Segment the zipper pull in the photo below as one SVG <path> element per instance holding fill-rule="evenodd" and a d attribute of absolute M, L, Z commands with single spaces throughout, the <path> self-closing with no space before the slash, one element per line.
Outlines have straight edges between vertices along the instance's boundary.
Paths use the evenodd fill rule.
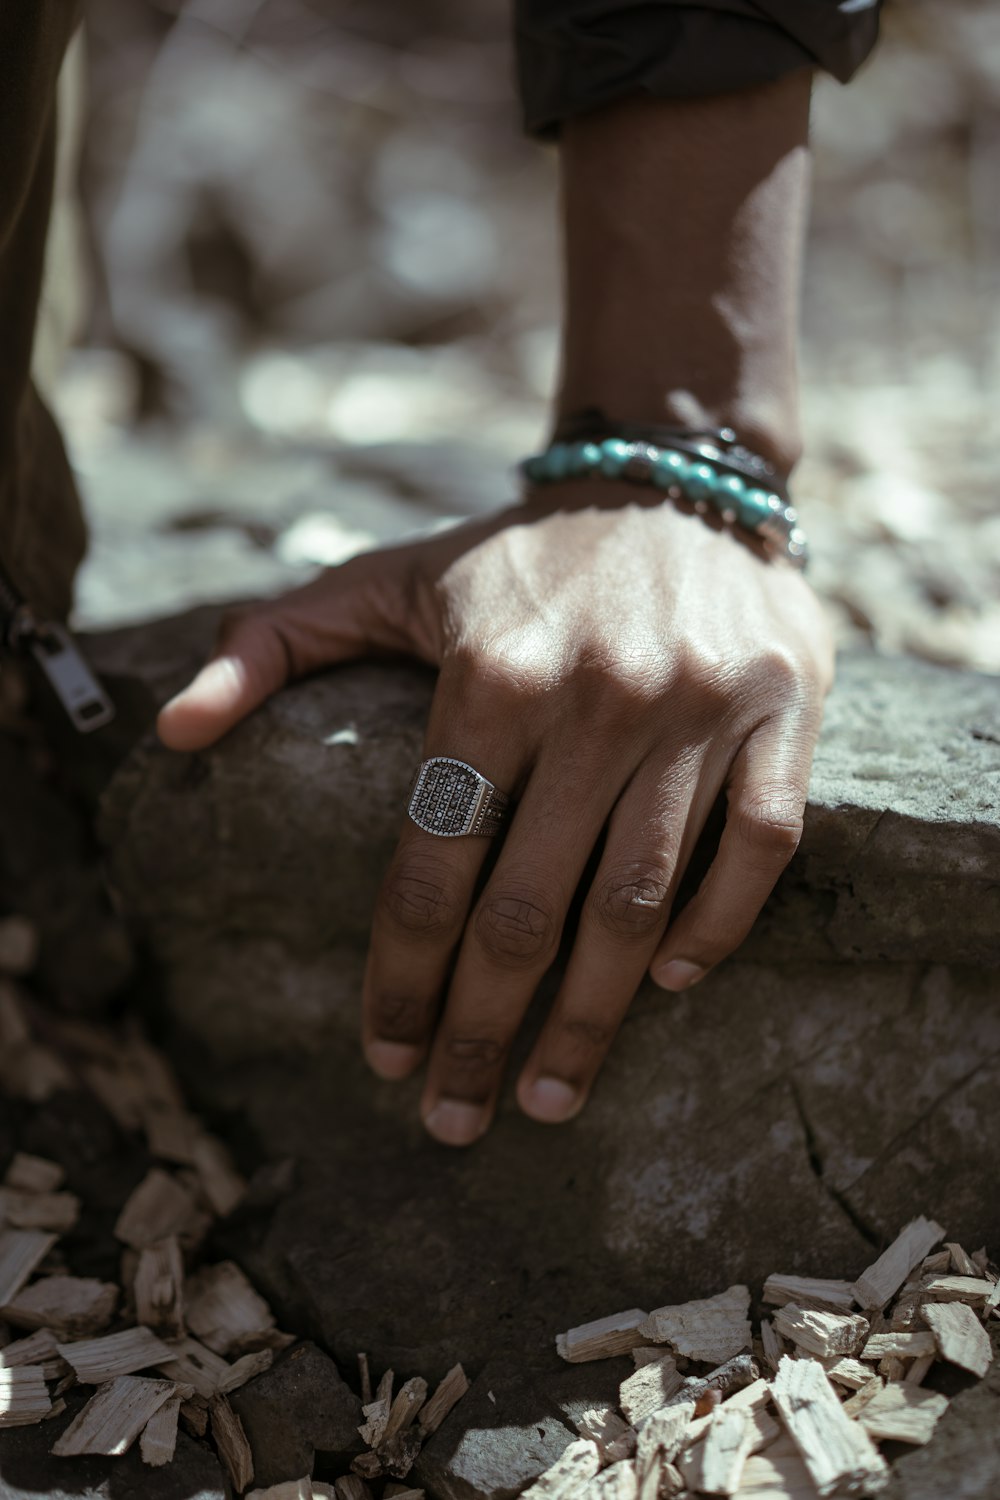
<path fill-rule="evenodd" d="M 109 723 L 115 716 L 114 706 L 103 688 L 94 675 L 68 630 L 60 625 L 51 623 L 32 624 L 20 637 L 45 676 L 78 732 L 90 733 Z"/>

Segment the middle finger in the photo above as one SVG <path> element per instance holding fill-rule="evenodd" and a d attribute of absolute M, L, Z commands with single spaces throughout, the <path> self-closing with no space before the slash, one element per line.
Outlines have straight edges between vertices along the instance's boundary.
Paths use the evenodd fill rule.
<path fill-rule="evenodd" d="M 582 873 L 616 797 L 620 781 L 611 782 L 605 764 L 575 765 L 567 775 L 566 760 L 553 751 L 540 759 L 521 800 L 496 867 L 471 914 L 433 1046 L 421 1111 L 429 1133 L 447 1144 L 468 1145 L 486 1131 L 492 1117 L 508 1050 L 540 981 L 555 957 L 567 912 Z M 621 772 L 621 782 L 628 778 L 629 766 Z"/>

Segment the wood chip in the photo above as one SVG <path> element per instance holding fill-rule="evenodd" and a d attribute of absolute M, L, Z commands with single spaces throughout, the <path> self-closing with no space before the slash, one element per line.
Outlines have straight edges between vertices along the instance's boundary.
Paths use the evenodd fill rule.
<path fill-rule="evenodd" d="M 580 1435 L 596 1442 L 601 1449 L 606 1461 L 609 1448 L 617 1446 L 626 1434 L 632 1434 L 634 1454 L 635 1433 L 625 1420 L 610 1406 L 587 1408 L 574 1419 L 574 1423 Z"/>
<path fill-rule="evenodd" d="M 382 1439 L 383 1443 L 389 1441 L 398 1433 L 406 1430 L 415 1420 L 427 1397 L 428 1386 L 426 1380 L 418 1376 L 410 1379 L 403 1384 L 392 1403 Z"/>
<path fill-rule="evenodd" d="M 404 1479 L 420 1454 L 421 1440 L 418 1428 L 397 1432 L 394 1436 L 384 1439 L 378 1450 L 378 1456 L 384 1472 L 398 1479 Z"/>
<path fill-rule="evenodd" d="M 673 1357 L 667 1354 L 655 1363 L 642 1366 L 622 1382 L 619 1389 L 619 1404 L 623 1413 L 632 1425 L 636 1426 L 668 1403 L 679 1391 L 683 1382 Z"/>
<path fill-rule="evenodd" d="M 437 1431 L 445 1419 L 460 1399 L 465 1395 L 469 1388 L 469 1382 L 461 1364 L 457 1364 L 448 1371 L 422 1409 L 419 1415 L 419 1425 L 422 1433 L 427 1436 Z"/>
<path fill-rule="evenodd" d="M 554 1465 L 524 1491 L 522 1500 L 578 1500 L 581 1487 L 598 1474 L 601 1466 L 601 1457 L 596 1443 L 586 1439 L 578 1439 L 571 1442 Z"/>
<path fill-rule="evenodd" d="M 125 1203 L 114 1229 L 115 1237 L 137 1250 L 153 1245 L 174 1235 L 183 1236 L 189 1229 L 198 1212 L 191 1194 L 171 1175 L 158 1168 L 153 1168 L 136 1188 Z"/>
<path fill-rule="evenodd" d="M 87 1455 L 120 1456 L 128 1450 L 158 1409 L 175 1395 L 171 1382 L 124 1375 L 103 1385 L 68 1426 L 54 1445 L 52 1451 L 55 1456 L 80 1456 Z"/>
<path fill-rule="evenodd" d="M 372 1500 L 372 1491 L 360 1476 L 352 1474 L 338 1478 L 335 1482 L 336 1500 Z"/>
<path fill-rule="evenodd" d="M 922 1299 L 937 1302 L 959 1301 L 972 1305 L 984 1306 L 994 1291 L 994 1284 L 987 1279 L 953 1275 L 931 1277 L 923 1283 L 921 1291 Z"/>
<path fill-rule="evenodd" d="M 16 913 L 0 918 L 0 973 L 18 977 L 29 974 L 35 966 L 39 948 L 39 936 L 37 928 L 26 916 Z"/>
<path fill-rule="evenodd" d="M 371 1448 L 377 1448 L 383 1439 L 391 1408 L 390 1400 L 378 1398 L 361 1409 L 366 1419 L 357 1429 L 364 1442 Z"/>
<path fill-rule="evenodd" d="M 424 1500 L 425 1490 L 410 1488 L 403 1484 L 388 1483 L 383 1491 L 383 1500 Z"/>
<path fill-rule="evenodd" d="M 580 1494 L 579 1500 L 636 1500 L 638 1493 L 638 1480 L 634 1466 L 626 1461 L 615 1464 L 590 1480 Z"/>
<path fill-rule="evenodd" d="M 732 1392 L 751 1385 L 759 1378 L 759 1371 L 750 1354 L 743 1354 L 730 1359 L 706 1376 L 685 1379 L 679 1393 L 672 1399 L 676 1401 L 691 1399 L 697 1404 L 710 1394 L 717 1392 L 719 1397 L 724 1398 Z"/>
<path fill-rule="evenodd" d="M 888 1469 L 868 1435 L 847 1417 L 833 1388 L 817 1360 L 785 1358 L 781 1362 L 772 1386 L 772 1398 L 821 1496 L 833 1495 L 839 1489 L 863 1490 L 866 1485 L 873 1492 L 882 1488 L 888 1479 Z"/>
<path fill-rule="evenodd" d="M 32 1193 L 44 1194 L 57 1192 L 63 1184 L 65 1173 L 61 1166 L 45 1158 L 18 1152 L 13 1157 L 4 1178 L 4 1187 Z"/>
<path fill-rule="evenodd" d="M 743 1388 L 736 1390 L 726 1398 L 725 1405 L 727 1409 L 738 1409 L 751 1413 L 761 1410 L 767 1406 L 770 1400 L 770 1386 L 766 1379 L 759 1377 Z"/>
<path fill-rule="evenodd" d="M 216 1388 L 218 1394 L 227 1394 L 239 1388 L 269 1368 L 273 1364 L 274 1354 L 270 1349 L 256 1351 L 241 1357 L 231 1365 L 227 1374 L 220 1379 Z"/>
<path fill-rule="evenodd" d="M 781 1307 L 792 1301 L 798 1306 L 825 1306 L 830 1310 L 848 1313 L 854 1309 L 854 1295 L 852 1283 L 843 1280 L 825 1279 L 773 1274 L 765 1280 L 762 1297 L 764 1303 Z"/>
<path fill-rule="evenodd" d="M 145 1247 L 139 1252 L 133 1285 L 136 1320 L 167 1338 L 178 1338 L 184 1336 L 184 1262 L 177 1235 Z"/>
<path fill-rule="evenodd" d="M 661 1346 L 644 1344 L 633 1348 L 630 1352 L 636 1369 L 650 1363 L 654 1363 L 663 1357 L 663 1350 Z"/>
<path fill-rule="evenodd" d="M 180 1408 L 180 1418 L 185 1427 L 193 1436 L 204 1437 L 207 1431 L 208 1421 L 208 1414 L 207 1405 L 199 1404 L 198 1399 L 182 1402 Z"/>
<path fill-rule="evenodd" d="M 732 1496 L 738 1491 L 742 1472 L 754 1441 L 754 1435 L 750 1413 L 728 1403 L 717 1408 L 702 1446 L 702 1469 L 700 1493 L 713 1496 Z"/>
<path fill-rule="evenodd" d="M 640 1309 L 631 1309 L 625 1312 L 607 1316 L 573 1328 L 556 1337 L 556 1350 L 564 1360 L 574 1363 L 606 1358 L 625 1353 L 649 1341 L 638 1331 L 648 1315 Z"/>
<path fill-rule="evenodd" d="M 149 1420 L 140 1438 L 140 1453 L 142 1462 L 151 1467 L 160 1467 L 170 1463 L 174 1457 L 177 1439 L 179 1414 L 181 1402 L 179 1397 L 174 1396 L 163 1404 Z"/>
<path fill-rule="evenodd" d="M 36 1365 L 22 1365 L 11 1368 L 0 1368 L 0 1429 L 17 1426 L 34 1424 L 49 1414 L 52 1405 L 46 1385 L 43 1367 Z"/>
<path fill-rule="evenodd" d="M 779 1333 L 798 1347 L 820 1358 L 833 1358 L 838 1356 L 855 1354 L 865 1342 L 869 1332 L 869 1321 L 860 1315 L 801 1309 L 790 1303 L 776 1310 L 774 1317 L 774 1325 Z"/>
<path fill-rule="evenodd" d="M 892 1243 L 853 1285 L 853 1295 L 862 1309 L 882 1309 L 903 1284 L 911 1272 L 936 1243 L 943 1239 L 945 1231 L 933 1221 L 920 1216 L 906 1226 Z"/>
<path fill-rule="evenodd" d="M 225 1396 L 214 1396 L 209 1403 L 209 1416 L 212 1435 L 221 1458 L 237 1492 L 242 1494 L 253 1480 L 253 1460 L 250 1446 L 240 1419 L 233 1411 Z"/>
<path fill-rule="evenodd" d="M 842 1357 L 823 1362 L 823 1366 L 829 1378 L 838 1384 L 853 1390 L 860 1389 L 876 1378 L 874 1370 L 857 1359 L 848 1357 Z"/>
<path fill-rule="evenodd" d="M 925 1257 L 921 1264 L 920 1271 L 922 1275 L 940 1274 L 947 1273 L 951 1267 L 951 1251 L 947 1248 L 929 1256 Z"/>
<path fill-rule="evenodd" d="M 904 1377 L 905 1382 L 919 1386 L 925 1378 L 936 1361 L 937 1353 L 936 1348 L 934 1353 L 917 1358 L 911 1363 Z"/>
<path fill-rule="evenodd" d="M 274 1326 L 274 1317 L 266 1302 L 254 1289 L 245 1275 L 233 1261 L 226 1261 L 202 1269 L 190 1278 L 185 1287 L 185 1318 L 191 1332 L 210 1349 L 223 1355 Z"/>
<path fill-rule="evenodd" d="M 858 1418 L 866 1407 L 885 1387 L 881 1378 L 876 1377 L 857 1390 L 852 1396 L 843 1403 L 843 1411 L 849 1418 Z"/>
<path fill-rule="evenodd" d="M 690 1400 L 677 1402 L 655 1413 L 645 1421 L 639 1431 L 636 1455 L 636 1469 L 641 1481 L 654 1465 L 654 1460 L 661 1458 L 666 1461 L 672 1460 L 679 1452 L 694 1415 L 695 1403 Z"/>
<path fill-rule="evenodd" d="M 27 1338 L 12 1342 L 0 1350 L 0 1369 L 29 1365 L 40 1366 L 46 1381 L 60 1379 L 69 1368 L 58 1352 L 56 1334 L 49 1328 L 37 1330 Z"/>
<path fill-rule="evenodd" d="M 141 1112 L 141 1121 L 151 1155 L 174 1164 L 188 1166 L 193 1165 L 195 1149 L 205 1130 L 200 1121 L 186 1109 L 144 1102 Z"/>
<path fill-rule="evenodd" d="M 792 1500 L 816 1500 L 816 1490 L 809 1473 L 797 1452 L 776 1454 L 770 1451 L 762 1456 L 749 1458 L 744 1468 L 739 1493 L 739 1500 Z"/>
<path fill-rule="evenodd" d="M 31 1275 L 56 1243 L 57 1236 L 38 1230 L 0 1229 L 0 1309 L 6 1309 L 29 1279 Z"/>
<path fill-rule="evenodd" d="M 100 1384 L 139 1370 L 160 1365 L 170 1354 L 169 1348 L 148 1329 L 140 1327 L 94 1339 L 57 1344 L 58 1352 L 70 1364 L 81 1384 Z"/>
<path fill-rule="evenodd" d="M 0 1057 L 12 1056 L 20 1052 L 31 1043 L 31 1030 L 21 995 L 16 987 L 7 979 L 0 975 Z"/>
<path fill-rule="evenodd" d="M 976 1278 L 981 1276 L 981 1270 L 961 1245 L 955 1242 L 946 1242 L 945 1249 L 949 1253 L 951 1268 L 955 1274 Z"/>
<path fill-rule="evenodd" d="M 770 1319 L 763 1319 L 761 1325 L 761 1339 L 764 1361 L 772 1372 L 776 1371 L 781 1358 L 787 1351 L 784 1343 Z"/>
<path fill-rule="evenodd" d="M 640 1326 L 640 1332 L 654 1343 L 669 1345 L 674 1352 L 696 1360 L 720 1364 L 751 1345 L 751 1329 L 748 1317 L 750 1294 L 748 1286 L 736 1285 L 713 1297 L 655 1309 Z"/>
<path fill-rule="evenodd" d="M 156 1365 L 162 1375 L 177 1382 L 191 1384 L 199 1396 L 208 1399 L 215 1395 L 219 1385 L 226 1379 L 233 1366 L 191 1337 L 171 1342 L 167 1347 L 167 1358 Z"/>
<path fill-rule="evenodd" d="M 247 1188 L 246 1180 L 236 1169 L 228 1151 L 220 1141 L 204 1133 L 196 1142 L 193 1155 L 193 1164 L 204 1196 L 217 1216 L 226 1217 L 235 1209 L 245 1196 Z"/>
<path fill-rule="evenodd" d="M 868 1339 L 860 1355 L 861 1359 L 872 1361 L 880 1360 L 888 1356 L 895 1356 L 902 1359 L 911 1359 L 934 1354 L 936 1346 L 933 1334 L 927 1331 L 901 1332 L 892 1331 L 882 1334 L 877 1334 Z"/>
<path fill-rule="evenodd" d="M 49 1230 L 58 1234 L 66 1233 L 74 1227 L 78 1220 L 81 1206 L 80 1201 L 75 1195 L 64 1192 L 35 1192 L 5 1186 L 0 1189 L 0 1223 L 5 1223 L 13 1228 Z"/>
<path fill-rule="evenodd" d="M 264 1489 L 255 1489 L 247 1493 L 246 1500 L 315 1500 L 316 1492 L 310 1478 L 307 1476 L 299 1480 L 283 1482 Z"/>
<path fill-rule="evenodd" d="M 858 1421 L 872 1437 L 878 1440 L 891 1440 L 920 1445 L 930 1441 L 937 1423 L 949 1405 L 947 1396 L 913 1386 L 899 1383 L 886 1386 L 868 1403 L 858 1417 Z"/>
<path fill-rule="evenodd" d="M 351 1460 L 351 1470 L 353 1474 L 361 1478 L 374 1479 L 381 1477 L 384 1472 L 381 1459 L 376 1452 L 365 1452 Z"/>
<path fill-rule="evenodd" d="M 991 1364 L 992 1353 L 989 1336 L 970 1307 L 957 1301 L 937 1304 L 926 1304 L 923 1308 L 923 1315 L 928 1323 L 940 1354 L 943 1359 L 982 1378 Z"/>
<path fill-rule="evenodd" d="M 21 1291 L 4 1309 L 4 1315 L 17 1327 L 30 1329 L 49 1328 L 65 1340 L 84 1338 L 98 1333 L 110 1323 L 117 1307 L 119 1290 L 113 1283 L 87 1278 L 54 1275 L 43 1278 Z"/>

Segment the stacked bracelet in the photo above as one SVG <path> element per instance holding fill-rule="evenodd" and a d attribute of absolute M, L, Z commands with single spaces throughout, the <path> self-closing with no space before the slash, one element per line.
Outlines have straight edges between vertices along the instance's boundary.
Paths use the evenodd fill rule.
<path fill-rule="evenodd" d="M 525 479 L 533 485 L 592 476 L 621 479 L 654 487 L 673 500 L 687 500 L 700 515 L 715 514 L 726 524 L 742 526 L 800 568 L 805 566 L 808 554 L 807 539 L 798 524 L 797 510 L 775 488 L 755 486 L 747 473 L 746 461 L 730 462 L 717 445 L 684 443 L 684 449 L 663 446 L 647 441 L 612 435 L 596 441 L 554 442 L 545 452 L 526 459 L 520 466 Z"/>

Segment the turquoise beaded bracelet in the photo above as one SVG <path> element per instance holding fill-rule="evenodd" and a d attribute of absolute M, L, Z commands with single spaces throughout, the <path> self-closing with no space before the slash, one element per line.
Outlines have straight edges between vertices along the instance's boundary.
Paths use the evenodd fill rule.
<path fill-rule="evenodd" d="M 705 458 L 648 443 L 609 437 L 599 441 L 555 442 L 544 452 L 527 458 L 519 467 L 529 484 L 541 485 L 583 477 L 604 477 L 649 485 L 663 492 L 669 499 L 689 501 L 699 514 L 717 514 L 725 524 L 742 526 L 801 569 L 808 560 L 807 538 L 798 524 L 797 510 L 777 493 L 748 484 L 744 479 Z"/>

